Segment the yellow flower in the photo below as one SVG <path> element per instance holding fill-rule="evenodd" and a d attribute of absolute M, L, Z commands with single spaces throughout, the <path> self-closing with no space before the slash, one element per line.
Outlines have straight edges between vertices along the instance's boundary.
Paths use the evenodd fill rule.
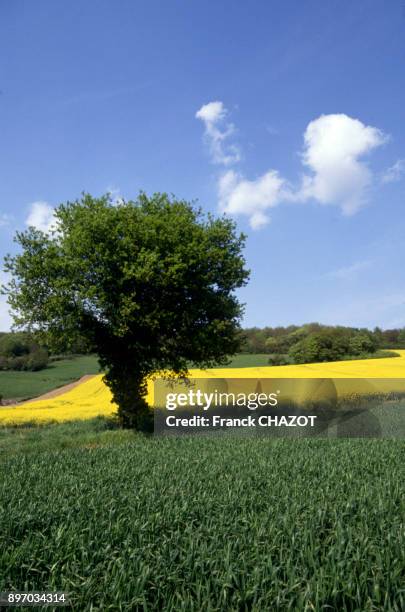
<path fill-rule="evenodd" d="M 238 368 L 228 368 L 205 370 L 190 369 L 190 378 L 319 378 L 329 378 L 334 380 L 337 391 L 345 396 L 352 395 L 356 396 L 368 393 L 388 393 L 392 391 L 405 392 L 405 350 L 398 350 L 399 358 L 391 358 L 355 360 L 325 363 L 270 367 Z M 0 425 L 22 424 L 29 422 L 44 423 L 54 421 L 59 422 L 94 418 L 99 415 L 110 416 L 116 412 L 116 407 L 111 400 L 111 393 L 102 381 L 102 376 L 98 375 L 86 381 L 65 393 L 50 399 L 35 400 L 15 407 L 0 407 Z M 148 382 L 147 402 L 153 407 L 153 380 Z M 339 379 L 357 379 L 355 383 L 339 383 Z"/>

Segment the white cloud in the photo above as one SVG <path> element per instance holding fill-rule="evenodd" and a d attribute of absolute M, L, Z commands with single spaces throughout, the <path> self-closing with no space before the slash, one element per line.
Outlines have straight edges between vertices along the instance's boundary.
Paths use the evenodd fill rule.
<path fill-rule="evenodd" d="M 32 226 L 46 233 L 49 233 L 55 225 L 54 209 L 51 205 L 44 201 L 36 201 L 30 205 L 30 211 L 26 221 L 26 226 Z"/>
<path fill-rule="evenodd" d="M 305 176 L 300 189 L 296 195 L 297 200 L 305 201 L 311 198 L 322 204 L 330 204 L 340 206 L 344 214 L 350 215 L 356 213 L 366 200 L 366 191 L 372 181 L 372 173 L 366 164 L 360 158 L 386 142 L 388 137 L 380 130 L 374 127 L 364 125 L 361 121 L 352 118 L 344 114 L 332 114 L 321 116 L 309 123 L 304 134 L 304 150 L 302 156 L 303 164 L 311 170 L 314 174 Z"/>
<path fill-rule="evenodd" d="M 348 266 L 342 267 L 327 274 L 328 277 L 341 280 L 351 280 L 357 277 L 359 273 L 366 269 L 370 268 L 373 262 L 370 260 L 361 260 L 354 263 Z"/>
<path fill-rule="evenodd" d="M 230 214 L 248 216 L 251 227 L 257 229 L 269 222 L 268 210 L 284 202 L 305 203 L 312 200 L 320 204 L 338 206 L 344 215 L 351 215 L 357 212 L 367 201 L 368 192 L 374 177 L 363 157 L 388 141 L 388 136 L 375 127 L 365 125 L 359 120 L 343 114 L 322 115 L 309 123 L 304 133 L 304 146 L 300 157 L 306 170 L 295 190 L 280 174 L 276 169 L 270 169 L 261 176 L 252 180 L 245 179 L 240 173 L 229 170 L 220 176 L 218 186 L 219 205 L 221 210 Z M 196 117 L 205 123 L 205 138 L 209 141 L 213 161 L 225 165 L 230 165 L 240 160 L 239 149 L 233 149 L 225 141 L 234 131 L 234 125 L 226 124 L 227 111 L 222 102 L 216 101 L 205 105 L 196 113 Z M 400 160 L 390 170 L 394 181 L 398 175 L 405 171 L 405 160 Z"/>
<path fill-rule="evenodd" d="M 214 101 L 202 106 L 196 114 L 196 118 L 198 118 L 209 124 L 214 124 L 222 119 L 224 119 L 227 113 L 226 109 L 221 101 Z"/>
<path fill-rule="evenodd" d="M 304 174 L 299 187 L 295 189 L 274 169 L 270 169 L 257 179 L 248 180 L 232 170 L 225 172 L 220 178 L 218 184 L 219 205 L 222 211 L 235 215 L 248 215 L 251 227 L 256 230 L 269 222 L 268 210 L 284 202 L 306 202 L 312 199 L 319 203 L 339 206 L 345 215 L 353 215 L 367 202 L 367 189 L 372 184 L 373 174 L 361 157 L 387 141 L 387 136 L 379 129 L 365 125 L 360 121 L 343 114 L 337 115 L 323 115 L 308 124 L 304 134 L 304 149 L 301 157 L 303 165 L 311 170 L 312 174 Z M 222 116 L 223 110 L 221 103 L 213 107 L 200 109 L 212 120 Z"/>
<path fill-rule="evenodd" d="M 203 121 L 205 128 L 205 139 L 209 145 L 212 161 L 217 164 L 226 165 L 230 165 L 238 162 L 241 158 L 239 148 L 234 144 L 228 142 L 229 137 L 235 133 L 235 128 L 233 124 L 226 121 L 228 112 L 221 101 L 214 101 L 202 106 L 197 112 L 195 117 Z"/>
<path fill-rule="evenodd" d="M 235 215 L 243 214 L 248 216 L 252 229 L 257 229 L 267 224 L 270 220 L 268 213 L 268 209 L 275 207 L 286 197 L 286 182 L 280 176 L 277 171 L 271 170 L 255 180 L 247 180 L 233 170 L 228 170 L 220 179 L 218 188 L 220 209 L 224 212 Z"/>
<path fill-rule="evenodd" d="M 400 180 L 405 174 L 405 159 L 400 159 L 384 172 L 381 179 L 383 183 L 387 183 L 396 182 Z"/>

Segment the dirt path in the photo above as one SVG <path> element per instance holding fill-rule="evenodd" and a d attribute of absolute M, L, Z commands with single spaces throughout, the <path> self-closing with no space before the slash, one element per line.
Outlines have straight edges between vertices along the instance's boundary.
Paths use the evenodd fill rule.
<path fill-rule="evenodd" d="M 84 375 L 78 380 L 73 382 L 57 388 L 37 397 L 20 402 L 15 402 L 7 404 L 7 406 L 17 406 L 36 401 L 53 398 L 63 394 L 73 389 L 84 382 L 92 378 L 97 375 Z"/>

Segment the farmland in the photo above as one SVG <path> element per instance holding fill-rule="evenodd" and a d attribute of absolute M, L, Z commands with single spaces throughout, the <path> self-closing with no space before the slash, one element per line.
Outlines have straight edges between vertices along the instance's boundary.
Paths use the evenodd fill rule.
<path fill-rule="evenodd" d="M 402 481 L 405 446 L 403 435 L 405 399 L 392 399 L 382 406 L 377 403 L 369 409 L 381 424 L 381 439 L 341 439 L 331 427 L 328 438 L 291 439 L 244 435 L 155 437 L 120 428 L 112 418 L 111 394 L 98 374 L 61 395 L 0 410 L 0 590 L 67 591 L 73 610 L 145 610 L 230 612 L 236 610 L 262 611 L 381 610 L 400 611 L 405 605 L 403 585 L 405 508 Z M 405 351 L 398 351 L 399 358 L 274 367 L 243 367 L 240 362 L 230 368 L 191 371 L 191 376 L 219 378 L 237 376 L 255 380 L 259 377 L 299 378 L 383 378 L 387 381 L 405 378 Z M 153 406 L 153 390 L 150 385 L 148 399 Z"/>
<path fill-rule="evenodd" d="M 97 357 L 93 355 L 69 357 L 63 359 L 52 361 L 46 369 L 35 372 L 19 371 L 0 371 L 0 394 L 5 399 L 11 398 L 21 400 L 37 397 L 54 389 L 70 383 L 85 375 L 98 374 L 99 368 Z M 237 368 L 267 366 L 269 354 L 238 354 L 232 358 L 226 368 Z"/>
<path fill-rule="evenodd" d="M 12 398 L 21 400 L 39 396 L 56 388 L 72 382 L 87 374 L 98 374 L 99 368 L 96 357 L 91 355 L 87 355 L 53 361 L 44 369 L 36 372 L 22 371 L 0 371 L 0 394 L 4 399 Z"/>
<path fill-rule="evenodd" d="M 242 435 L 155 437 L 119 428 L 111 416 L 114 411 L 109 391 L 98 375 L 61 395 L 12 407 L 0 407 L 0 526 L 0 590 L 67 591 L 74 610 L 216 611 L 317 610 L 401 611 L 404 607 L 403 574 L 405 548 L 403 518 L 405 511 L 402 478 L 405 449 L 403 434 L 405 399 L 390 400 L 387 404 L 370 406 L 370 412 L 381 422 L 381 439 L 340 439 L 332 427 L 327 438 L 292 439 Z M 399 358 L 277 367 L 236 367 L 205 371 L 191 371 L 191 376 L 223 378 L 227 376 L 297 378 L 383 377 L 387 381 L 405 377 L 405 351 L 398 351 Z M 149 387 L 149 402 L 153 405 L 153 388 Z"/>
<path fill-rule="evenodd" d="M 372 440 L 282 440 L 230 438 L 150 438 L 131 432 L 111 429 L 99 419 L 82 423 L 3 431 L 1 460 L 0 549 L 0 591 L 14 589 L 68 591 L 75 610 L 167 610 L 171 611 L 274 610 L 404 610 L 403 585 L 404 550 L 403 533 L 404 500 L 400 486 L 405 455 L 404 441 Z"/>
<path fill-rule="evenodd" d="M 212 378 L 244 378 L 248 379 L 267 378 L 297 378 L 370 379 L 405 379 L 405 350 L 397 350 L 399 357 L 391 358 L 356 360 L 315 364 L 287 366 L 276 366 L 238 367 L 220 368 L 209 370 L 190 370 L 190 377 L 195 377 L 203 379 Z M 101 380 L 103 375 L 99 374 L 90 379 L 71 390 L 56 397 L 38 400 L 14 407 L 0 407 L 0 424 L 4 425 L 21 424 L 32 422 L 43 423 L 54 421 L 62 422 L 67 421 L 92 418 L 98 416 L 109 416 L 115 412 L 115 407 L 111 402 L 111 393 Z M 152 407 L 154 403 L 153 384 L 149 380 L 148 391 L 148 402 Z M 43 373 L 27 373 L 32 376 Z"/>

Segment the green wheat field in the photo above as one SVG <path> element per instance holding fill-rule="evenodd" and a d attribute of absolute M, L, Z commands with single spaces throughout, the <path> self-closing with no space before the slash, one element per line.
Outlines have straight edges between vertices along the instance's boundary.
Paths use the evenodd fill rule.
<path fill-rule="evenodd" d="M 73 610 L 215 611 L 324 610 L 352 611 L 405 610 L 405 587 L 403 466 L 405 461 L 405 442 L 400 440 L 344 439 L 278 439 L 243 437 L 150 437 L 114 428 L 103 418 L 91 422 L 2 430 L 0 437 L 1 492 L 0 503 L 0 591 L 13 590 L 67 591 Z"/>

